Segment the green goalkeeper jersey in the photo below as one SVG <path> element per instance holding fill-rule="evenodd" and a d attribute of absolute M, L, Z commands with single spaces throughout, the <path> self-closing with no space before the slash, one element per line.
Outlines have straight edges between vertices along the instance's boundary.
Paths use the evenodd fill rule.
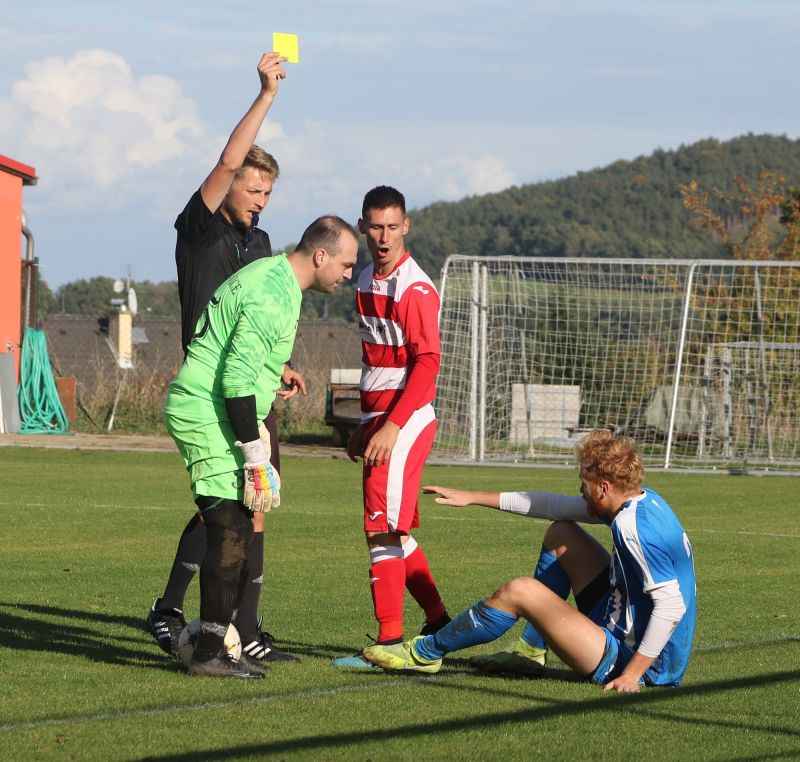
<path fill-rule="evenodd" d="M 300 312 L 302 292 L 286 256 L 258 259 L 238 271 L 217 289 L 197 324 L 184 363 L 170 387 L 165 409 L 166 416 L 186 422 L 195 421 L 200 424 L 227 421 L 225 398 L 255 395 L 258 420 L 264 419 L 272 406 L 285 364 L 290 358 Z"/>

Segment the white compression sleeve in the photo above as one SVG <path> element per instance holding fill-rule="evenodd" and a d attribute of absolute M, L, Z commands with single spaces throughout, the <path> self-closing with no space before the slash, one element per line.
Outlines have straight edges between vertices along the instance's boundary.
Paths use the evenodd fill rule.
<path fill-rule="evenodd" d="M 665 647 L 672 633 L 685 613 L 686 609 L 677 580 L 672 580 L 654 589 L 646 591 L 652 598 L 654 605 L 647 627 L 637 650 L 644 656 L 651 658 L 657 657 Z"/>
<path fill-rule="evenodd" d="M 587 507 L 583 498 L 579 496 L 569 496 L 558 493 L 538 492 L 503 492 L 500 496 L 500 509 L 504 511 L 528 516 L 553 520 L 569 520 L 587 523 L 600 523 L 599 519 L 587 515 Z"/>

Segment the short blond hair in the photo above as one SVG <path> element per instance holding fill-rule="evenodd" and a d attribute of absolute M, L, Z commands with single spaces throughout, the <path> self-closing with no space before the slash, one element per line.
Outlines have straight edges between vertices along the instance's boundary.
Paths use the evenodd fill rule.
<path fill-rule="evenodd" d="M 244 170 L 250 166 L 265 174 L 274 182 L 278 179 L 280 171 L 278 164 L 274 157 L 268 152 L 256 145 L 252 145 L 245 158 L 242 167 L 237 171 L 236 178 L 240 177 Z"/>
<path fill-rule="evenodd" d="M 616 436 L 606 429 L 595 429 L 585 436 L 575 445 L 574 450 L 587 481 L 595 483 L 602 479 L 609 481 L 619 489 L 628 492 L 640 489 L 644 479 L 644 469 L 641 455 L 634 441 L 628 436 Z"/>

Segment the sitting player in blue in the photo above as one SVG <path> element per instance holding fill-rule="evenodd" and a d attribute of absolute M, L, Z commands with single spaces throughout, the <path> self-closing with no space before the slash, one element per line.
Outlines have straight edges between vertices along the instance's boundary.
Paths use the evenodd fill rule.
<path fill-rule="evenodd" d="M 534 577 L 517 578 L 465 611 L 434 635 L 421 636 L 397 645 L 368 647 L 363 652 L 365 659 L 387 670 L 439 671 L 442 657 L 453 651 L 492 641 L 505 634 L 520 617 L 529 622 L 519 642 L 501 653 L 471 658 L 471 663 L 482 670 L 534 673 L 542 670 L 548 646 L 576 673 L 612 690 L 635 693 L 641 685 L 677 686 L 683 678 L 691 653 L 696 617 L 696 590 L 692 549 L 684 529 L 667 503 L 657 493 L 642 486 L 644 472 L 641 456 L 631 439 L 595 429 L 574 447 L 580 465 L 581 497 L 538 492 L 514 493 L 475 492 L 436 486 L 423 488 L 438 495 L 435 502 L 455 506 L 479 505 L 554 521 L 546 532 Z M 613 556 L 575 522 L 607 524 L 612 530 Z M 577 608 L 565 602 L 572 590 Z"/>

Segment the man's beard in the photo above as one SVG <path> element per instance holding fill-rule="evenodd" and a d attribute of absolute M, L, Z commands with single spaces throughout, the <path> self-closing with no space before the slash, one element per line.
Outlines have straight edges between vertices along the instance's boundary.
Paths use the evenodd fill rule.
<path fill-rule="evenodd" d="M 251 231 L 257 226 L 259 216 L 258 213 L 252 212 L 245 212 L 240 215 L 233 217 L 233 225 L 242 236 L 247 236 L 248 241 L 252 239 Z"/>
<path fill-rule="evenodd" d="M 603 516 L 602 509 L 598 507 L 595 501 L 593 494 L 587 494 L 585 493 L 583 497 L 587 505 L 587 512 L 590 516 L 597 517 Z"/>

